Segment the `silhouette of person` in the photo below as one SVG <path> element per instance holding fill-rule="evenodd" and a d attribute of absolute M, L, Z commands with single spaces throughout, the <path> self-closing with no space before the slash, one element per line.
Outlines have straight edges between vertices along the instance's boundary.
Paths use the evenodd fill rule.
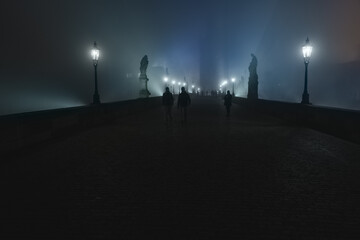
<path fill-rule="evenodd" d="M 180 122 L 184 123 L 187 122 L 187 107 L 191 104 L 191 100 L 189 94 L 186 92 L 184 87 L 182 87 L 181 90 L 181 92 L 178 97 L 178 101 L 177 103 L 178 109 L 180 108 L 182 115 L 182 121 Z"/>
<path fill-rule="evenodd" d="M 226 95 L 224 97 L 224 104 L 226 108 L 227 113 L 226 116 L 229 117 L 230 115 L 230 110 L 232 103 L 232 95 L 231 95 L 229 90 L 228 90 Z"/>
<path fill-rule="evenodd" d="M 166 87 L 164 94 L 163 92 L 162 100 L 162 104 L 164 107 L 165 112 L 165 116 L 166 122 L 172 121 L 172 108 L 174 101 L 173 96 L 169 89 L 169 87 Z"/>

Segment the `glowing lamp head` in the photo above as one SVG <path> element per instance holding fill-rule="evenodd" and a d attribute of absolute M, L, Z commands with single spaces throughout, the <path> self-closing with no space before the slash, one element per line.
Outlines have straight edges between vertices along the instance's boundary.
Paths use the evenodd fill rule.
<path fill-rule="evenodd" d="M 186 83 L 183 83 L 183 86 L 186 86 Z"/>
<path fill-rule="evenodd" d="M 175 79 L 174 81 L 173 79 L 172 84 L 175 85 L 176 83 Z"/>
<path fill-rule="evenodd" d="M 91 49 L 91 52 L 92 58 L 95 65 L 98 63 L 100 52 L 98 48 L 97 49 L 97 45 L 95 41 L 94 44 L 92 51 Z"/>
<path fill-rule="evenodd" d="M 303 47 L 302 49 L 305 62 L 305 63 L 309 63 L 313 49 L 313 48 L 310 44 L 309 38 L 307 38 L 306 43 Z"/>
<path fill-rule="evenodd" d="M 201 89 L 199 88 L 197 90 L 199 93 Z"/>
<path fill-rule="evenodd" d="M 166 77 L 164 77 L 164 82 L 168 82 L 168 78 Z"/>
<path fill-rule="evenodd" d="M 178 82 L 179 87 L 181 84 L 181 82 Z"/>
<path fill-rule="evenodd" d="M 233 78 L 230 80 L 234 83 L 236 80 L 237 79 Z"/>

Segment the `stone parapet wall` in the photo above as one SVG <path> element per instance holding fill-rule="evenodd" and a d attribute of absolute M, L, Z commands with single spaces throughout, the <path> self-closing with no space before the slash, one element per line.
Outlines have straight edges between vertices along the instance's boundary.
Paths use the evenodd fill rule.
<path fill-rule="evenodd" d="M 153 97 L 155 98 L 140 99 L 104 104 L 70 108 L 50 110 L 16 114 L 4 116 L 0 116 L 0 131 L 1 135 L 0 142 L 0 153 L 8 153 L 17 149 L 29 146 L 50 140 L 58 137 L 65 136 L 97 126 L 110 123 L 121 117 L 148 110 L 161 105 L 161 97 Z"/>
<path fill-rule="evenodd" d="M 350 141 L 360 144 L 360 111 L 334 108 L 300 104 L 266 100 L 260 100 L 250 101 L 244 98 L 235 98 L 234 102 L 242 105 L 251 110 L 271 115 L 298 125 L 311 128 Z"/>

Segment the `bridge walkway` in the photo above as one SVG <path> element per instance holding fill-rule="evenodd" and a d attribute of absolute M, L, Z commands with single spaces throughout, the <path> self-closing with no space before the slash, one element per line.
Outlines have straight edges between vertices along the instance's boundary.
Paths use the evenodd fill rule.
<path fill-rule="evenodd" d="M 237 105 L 233 105 L 231 117 L 227 120 L 224 107 L 219 99 L 205 98 L 194 98 L 189 111 L 188 123 L 184 125 L 179 122 L 179 113 L 175 108 L 173 124 L 165 124 L 162 108 L 158 108 L 120 119 L 113 124 L 96 128 L 25 151 L 16 153 L 11 157 L 3 160 L 0 177 L 2 190 L 1 239 L 205 239 L 355 239 L 360 236 L 360 182 L 359 178 L 360 162 L 360 146 L 313 130 L 289 124 L 278 119 L 248 111 Z"/>

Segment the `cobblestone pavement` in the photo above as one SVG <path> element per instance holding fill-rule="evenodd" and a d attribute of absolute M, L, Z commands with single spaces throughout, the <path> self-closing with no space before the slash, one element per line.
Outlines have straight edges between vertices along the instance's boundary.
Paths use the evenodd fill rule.
<path fill-rule="evenodd" d="M 1 161 L 1 239 L 177 239 L 181 240 L 204 239 L 360 239 L 360 146 L 316 131 L 288 124 L 273 118 L 245 111 L 241 106 L 233 105 L 231 119 L 225 118 L 225 109 L 220 100 L 199 98 L 194 100 L 189 110 L 188 124 L 180 125 L 179 114 L 174 108 L 174 122 L 166 125 L 161 107 L 121 119 L 114 124 L 96 128 L 28 150 L 17 153 Z"/>

